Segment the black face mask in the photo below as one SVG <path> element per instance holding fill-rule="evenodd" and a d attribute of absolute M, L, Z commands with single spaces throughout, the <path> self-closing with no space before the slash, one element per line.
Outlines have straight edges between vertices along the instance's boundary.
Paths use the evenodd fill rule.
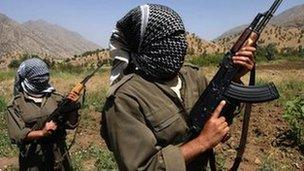
<path fill-rule="evenodd" d="M 183 64 L 185 55 L 186 55 L 187 45 L 185 35 L 185 29 L 182 20 L 176 12 L 169 8 L 161 5 L 150 4 L 141 6 L 135 8 L 125 15 L 122 19 L 118 21 L 116 26 L 118 30 L 122 32 L 126 40 L 131 56 L 131 61 L 135 66 L 137 73 L 147 78 L 159 80 L 167 80 L 176 76 Z"/>

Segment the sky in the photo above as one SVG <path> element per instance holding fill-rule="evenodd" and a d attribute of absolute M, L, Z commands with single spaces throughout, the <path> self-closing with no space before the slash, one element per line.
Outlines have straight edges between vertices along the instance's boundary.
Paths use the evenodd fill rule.
<path fill-rule="evenodd" d="M 148 3 L 153 3 L 162 4 L 170 7 L 179 13 L 183 20 L 187 30 L 188 31 L 196 34 L 203 39 L 210 40 L 214 39 L 226 31 L 237 26 L 248 23 L 253 19 L 258 12 L 265 12 L 275 0 L 161 0 L 75 0 L 0 0 L 0 12 L 21 23 L 30 20 L 36 20 L 41 19 L 53 24 L 56 24 L 77 32 L 87 39 L 92 41 L 104 47 L 108 47 L 108 41 L 116 22 L 125 15 L 128 11 L 137 6 Z M 304 4 L 304 0 L 285 0 L 278 10 L 277 14 L 296 5 Z"/>

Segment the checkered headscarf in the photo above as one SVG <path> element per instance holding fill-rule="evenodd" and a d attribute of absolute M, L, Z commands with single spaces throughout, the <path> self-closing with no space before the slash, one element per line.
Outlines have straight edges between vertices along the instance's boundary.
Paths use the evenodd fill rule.
<path fill-rule="evenodd" d="M 138 73 L 149 78 L 164 80 L 174 77 L 178 72 L 182 66 L 186 52 L 187 46 L 185 35 L 185 29 L 182 21 L 179 15 L 174 11 L 168 7 L 155 4 L 150 4 L 144 5 L 135 8 L 126 14 L 122 19 L 117 22 L 115 30 L 111 38 L 110 49 L 114 41 L 114 50 L 121 49 L 127 51 L 129 56 L 124 58 L 135 65 Z M 122 42 L 119 44 L 116 42 Z M 115 64 L 115 57 L 114 62 Z"/>
<path fill-rule="evenodd" d="M 24 61 L 20 65 L 17 72 L 14 87 L 14 93 L 15 95 L 22 90 L 30 94 L 37 95 L 48 93 L 54 91 L 54 89 L 49 83 L 49 71 L 48 67 L 46 63 L 40 59 L 36 58 L 32 58 Z"/>

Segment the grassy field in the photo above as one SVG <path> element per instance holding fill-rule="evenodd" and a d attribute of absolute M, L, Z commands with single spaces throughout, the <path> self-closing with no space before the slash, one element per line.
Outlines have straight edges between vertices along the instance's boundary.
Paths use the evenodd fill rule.
<path fill-rule="evenodd" d="M 259 170 L 281 170 L 282 168 L 293 169 L 300 169 L 301 165 L 304 161 L 303 153 L 297 152 L 297 147 L 291 147 L 273 146 L 269 139 L 275 140 L 280 133 L 288 130 L 289 128 L 287 124 L 282 118 L 285 102 L 304 93 L 304 60 L 297 60 L 292 62 L 283 61 L 268 63 L 259 63 L 257 69 L 257 76 L 258 84 L 266 83 L 271 81 L 275 83 L 280 91 L 281 97 L 279 101 L 254 106 L 254 115 L 257 115 L 259 120 L 253 120 L 249 143 L 245 156 L 246 160 L 242 165 L 241 169 L 246 170 L 250 169 Z M 108 88 L 108 80 L 109 70 L 105 69 L 95 75 L 87 84 L 86 101 L 81 112 L 81 119 L 77 135 L 76 144 L 71 148 L 71 153 L 73 164 L 76 170 L 93 170 L 112 169 L 116 168 L 115 161 L 111 153 L 107 149 L 104 142 L 99 134 L 100 111 L 105 101 Z M 7 136 L 6 123 L 4 118 L 6 105 L 10 102 L 12 95 L 13 80 L 15 74 L 13 70 L 0 71 L 0 170 L 6 168 L 13 171 L 16 166 L 18 152 L 15 146 L 11 145 Z M 66 93 L 90 71 L 83 71 L 79 73 L 53 71 L 51 78 L 51 82 L 59 92 Z M 218 149 L 218 161 L 221 168 L 226 169 L 230 164 L 235 153 L 233 149 L 236 147 L 236 139 L 233 138 L 226 143 L 231 145 L 224 145 Z M 204 67 L 204 72 L 210 80 L 217 70 L 215 66 Z M 241 124 L 241 119 L 237 118 L 235 126 L 235 137 L 239 137 L 239 127 Z M 256 131 L 265 128 L 265 132 L 262 131 L 265 136 L 257 135 Z M 68 140 L 70 141 L 73 135 L 74 131 L 69 131 Z M 283 125 L 281 129 L 276 124 L 278 118 Z M 264 148 L 263 145 L 266 141 L 270 145 Z M 288 161 L 286 162 L 279 162 L 282 160 Z M 260 123 L 258 122 L 265 120 L 265 122 Z M 269 117 L 271 113 L 274 117 Z M 248 77 L 245 77 L 245 82 Z M 272 124 L 266 123 L 271 122 Z"/>

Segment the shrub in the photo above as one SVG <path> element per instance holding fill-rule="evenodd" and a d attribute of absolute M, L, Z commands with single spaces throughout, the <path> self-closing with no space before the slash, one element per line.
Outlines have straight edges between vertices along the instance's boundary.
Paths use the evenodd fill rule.
<path fill-rule="evenodd" d="M 286 102 L 285 109 L 285 111 L 283 117 L 290 125 L 292 130 L 291 130 L 294 135 L 294 137 L 301 150 L 304 150 L 304 96 L 299 96 L 301 97 L 297 97 L 294 99 Z"/>
<path fill-rule="evenodd" d="M 42 59 L 37 55 L 33 54 L 23 54 L 19 59 L 15 59 L 11 61 L 8 65 L 9 68 L 18 68 L 21 63 L 26 60 L 32 58 L 38 58 Z"/>
<path fill-rule="evenodd" d="M 222 54 L 203 54 L 205 55 L 196 56 L 198 57 L 190 56 L 188 62 L 189 62 L 195 65 L 202 66 L 215 66 L 219 65 L 219 64 L 223 58 L 224 55 Z"/>
<path fill-rule="evenodd" d="M 274 158 L 275 157 L 268 155 L 267 157 L 266 155 L 262 157 L 262 162 L 258 169 L 256 170 L 261 171 L 275 171 L 277 167 L 278 168 L 279 168 L 279 164 L 278 163 Z"/>

